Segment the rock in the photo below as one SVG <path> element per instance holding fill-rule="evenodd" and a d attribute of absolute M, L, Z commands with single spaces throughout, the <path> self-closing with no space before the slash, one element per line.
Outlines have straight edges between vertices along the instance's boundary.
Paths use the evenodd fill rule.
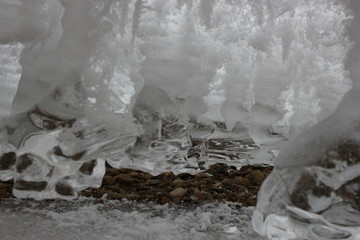
<path fill-rule="evenodd" d="M 239 176 L 239 177 L 234 178 L 232 181 L 236 184 L 245 186 L 249 186 L 250 184 L 250 183 L 249 179 Z"/>
<path fill-rule="evenodd" d="M 211 165 L 207 171 L 206 172 L 212 175 L 227 175 L 228 173 L 228 167 L 227 165 L 222 163 L 218 163 L 218 164 Z"/>
<path fill-rule="evenodd" d="M 119 169 L 111 168 L 107 168 L 107 174 L 106 175 L 114 176 L 120 174 L 120 173 Z"/>
<path fill-rule="evenodd" d="M 200 173 L 196 173 L 195 176 L 197 178 L 207 178 L 212 175 L 209 174 L 204 172 L 198 172 Z"/>
<path fill-rule="evenodd" d="M 248 177 L 251 183 L 257 185 L 261 185 L 261 184 L 264 180 L 266 176 L 261 172 L 261 171 L 258 170 L 254 171 L 248 175 Z"/>
<path fill-rule="evenodd" d="M 4 153 L 0 158 L 0 170 L 6 170 L 11 169 L 11 167 L 15 164 L 16 160 L 16 156 L 15 152 L 7 152 L 9 153 Z"/>
<path fill-rule="evenodd" d="M 217 188 L 222 186 L 222 183 L 220 182 L 218 182 L 213 185 Z"/>
<path fill-rule="evenodd" d="M 138 200 L 142 197 L 138 194 L 133 193 L 129 194 L 128 194 L 124 197 L 130 200 Z"/>
<path fill-rule="evenodd" d="M 116 184 L 116 182 L 115 178 L 114 178 L 110 176 L 104 176 L 103 180 L 102 185 L 112 185 Z"/>
<path fill-rule="evenodd" d="M 245 166 L 238 170 L 221 164 L 216 164 L 210 167 L 214 174 L 212 175 L 207 172 L 203 172 L 193 175 L 186 173 L 175 175 L 169 171 L 156 176 L 141 171 L 128 169 L 114 169 L 107 164 L 106 174 L 103 179 L 103 185 L 99 188 L 90 188 L 82 191 L 80 195 L 87 197 L 93 197 L 97 199 L 103 198 L 104 194 L 107 194 L 109 199 L 121 199 L 125 198 L 137 201 L 152 201 L 161 204 L 171 203 L 180 204 L 201 204 L 205 202 L 237 202 L 241 203 L 245 206 L 253 206 L 256 202 L 256 196 L 261 182 L 271 171 L 273 167 L 263 167 Z M 13 181 L 5 182 L 0 182 L 0 198 L 7 198 L 12 196 Z M 26 187 L 34 187 L 34 183 L 26 183 Z M 343 195 L 348 196 L 348 192 L 344 191 Z M 17 188 L 21 187 L 24 183 L 20 186 L 18 181 Z"/>
<path fill-rule="evenodd" d="M 171 172 L 166 172 L 162 174 L 164 175 L 163 176 L 166 178 L 170 178 L 176 176 Z"/>
<path fill-rule="evenodd" d="M 186 189 L 180 187 L 178 188 L 177 188 L 171 192 L 170 191 L 170 196 L 172 196 L 174 198 L 178 197 L 182 197 L 187 191 Z"/>
<path fill-rule="evenodd" d="M 94 204 L 103 204 L 104 202 L 104 200 L 102 199 L 98 199 L 94 201 Z"/>
<path fill-rule="evenodd" d="M 130 183 L 134 183 L 135 181 L 135 179 L 128 175 L 124 174 L 120 174 L 116 176 L 116 180 L 117 182 Z"/>
<path fill-rule="evenodd" d="M 126 197 L 126 194 L 120 193 L 114 193 L 109 191 L 108 193 L 107 191 L 108 196 L 112 198 L 112 199 L 116 199 L 120 200 Z"/>
<path fill-rule="evenodd" d="M 12 196 L 11 191 L 10 189 L 5 188 L 1 188 L 0 191 L 0 199 L 8 198 Z"/>
<path fill-rule="evenodd" d="M 83 163 L 81 167 L 80 166 L 79 171 L 86 175 L 91 175 L 93 173 L 93 169 L 96 167 L 97 163 L 97 161 L 95 160 L 91 160 L 91 161 Z"/>
<path fill-rule="evenodd" d="M 120 186 L 116 185 L 107 185 L 106 188 L 115 192 L 123 192 L 120 190 L 122 190 Z"/>
<path fill-rule="evenodd" d="M 180 197 L 174 197 L 173 199 L 173 203 L 178 204 L 180 204 L 182 200 Z"/>
<path fill-rule="evenodd" d="M 178 175 L 178 178 L 180 178 L 184 180 L 188 179 L 193 178 L 193 175 L 192 175 L 188 173 L 182 173 Z"/>
<path fill-rule="evenodd" d="M 159 199 L 158 203 L 163 204 L 169 203 L 170 201 L 171 200 L 167 197 L 163 197 Z"/>
<path fill-rule="evenodd" d="M 175 186 L 183 183 L 184 183 L 184 180 L 178 178 L 176 179 L 172 182 L 174 186 L 175 184 Z"/>
<path fill-rule="evenodd" d="M 92 195 L 91 191 L 83 190 L 85 191 L 82 191 L 80 195 L 86 197 L 91 197 Z"/>
<path fill-rule="evenodd" d="M 143 172 L 145 173 L 141 173 L 140 176 L 140 178 L 147 179 L 151 179 L 153 176 L 151 174 L 147 173 Z"/>
<path fill-rule="evenodd" d="M 141 175 L 137 172 L 131 172 L 129 175 L 133 178 L 139 178 L 140 176 Z"/>

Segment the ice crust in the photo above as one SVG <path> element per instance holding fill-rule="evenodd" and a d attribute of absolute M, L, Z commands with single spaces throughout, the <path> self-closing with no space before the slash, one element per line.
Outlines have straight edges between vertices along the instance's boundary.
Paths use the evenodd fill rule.
<path fill-rule="evenodd" d="M 342 5 L 330 0 L 306 1 L 279 0 L 275 1 L 236 1 L 130 0 L 118 1 L 76 0 L 16 1 L 0 0 L 0 26 L 1 62 L 9 62 L 0 73 L 2 90 L 9 93 L 0 95 L 1 105 L 0 116 L 8 115 L 1 121 L 0 150 L 0 179 L 7 180 L 14 178 L 15 184 L 14 194 L 18 197 L 45 198 L 74 198 L 81 189 L 100 186 L 106 160 L 113 167 L 132 167 L 156 174 L 164 171 L 191 172 L 199 171 L 216 162 L 224 162 L 239 167 L 243 165 L 274 158 L 281 143 L 327 117 L 351 86 L 344 67 L 344 60 L 351 43 L 345 34 L 345 25 L 351 17 Z M 358 101 L 355 86 L 343 104 Z M 278 159 L 278 167 L 289 162 L 285 150 Z M 333 120 L 323 120 L 333 126 L 338 126 L 344 120 L 340 117 Z M 335 137 L 337 133 L 333 127 L 330 134 Z M 14 96 L 10 114 L 10 102 Z"/>

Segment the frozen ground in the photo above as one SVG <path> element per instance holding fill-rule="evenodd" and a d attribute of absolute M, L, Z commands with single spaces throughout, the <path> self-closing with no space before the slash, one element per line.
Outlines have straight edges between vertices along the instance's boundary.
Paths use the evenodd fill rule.
<path fill-rule="evenodd" d="M 107 201 L 102 204 L 95 204 L 91 201 L 84 199 L 73 201 L 34 201 L 13 199 L 0 201 L 0 235 L 2 240 L 37 240 L 84 239 L 88 240 L 115 239 L 127 240 L 152 239 L 162 240 L 183 239 L 231 239 L 254 240 L 261 239 L 253 230 L 251 226 L 251 216 L 254 208 L 243 208 L 235 204 L 208 204 L 196 207 L 177 207 L 166 205 L 145 204 L 126 201 Z"/>

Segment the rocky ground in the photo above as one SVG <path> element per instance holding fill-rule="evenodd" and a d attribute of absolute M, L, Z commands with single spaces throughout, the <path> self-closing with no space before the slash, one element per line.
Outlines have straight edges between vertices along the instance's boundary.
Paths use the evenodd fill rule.
<path fill-rule="evenodd" d="M 175 175 L 169 171 L 156 176 L 141 171 L 129 169 L 117 169 L 107 166 L 106 171 L 101 188 L 91 188 L 83 190 L 80 194 L 81 196 L 97 198 L 96 202 L 101 202 L 105 197 L 108 199 L 125 199 L 140 201 L 150 201 L 162 204 L 170 203 L 181 204 L 197 204 L 211 202 L 236 202 L 240 203 L 244 206 L 254 206 L 256 203 L 256 198 L 262 182 L 272 170 L 272 167 L 252 166 L 245 166 L 238 170 L 234 167 L 230 167 L 224 164 L 214 164 L 206 171 L 193 175 L 186 173 Z M 7 182 L 0 182 L 0 199 L 13 197 L 12 192 L 13 181 Z"/>

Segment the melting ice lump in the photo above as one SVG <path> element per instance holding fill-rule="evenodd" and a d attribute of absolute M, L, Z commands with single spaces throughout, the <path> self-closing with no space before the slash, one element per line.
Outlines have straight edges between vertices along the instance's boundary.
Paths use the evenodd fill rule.
<path fill-rule="evenodd" d="M 349 36 L 355 43 L 348 55 L 346 66 L 353 81 L 353 89 L 348 92 L 333 114 L 309 130 L 301 134 L 288 144 L 287 148 L 283 150 L 275 161 L 275 166 L 274 170 L 265 181 L 259 193 L 257 206 L 253 218 L 253 225 L 256 231 L 261 235 L 271 239 L 360 239 L 360 135 L 359 122 L 360 110 L 359 105 L 360 97 L 359 78 L 360 35 L 358 28 L 360 21 L 360 5 L 358 1 L 349 1 L 349 8 L 353 10 L 354 18 L 351 25 L 348 29 Z"/>

